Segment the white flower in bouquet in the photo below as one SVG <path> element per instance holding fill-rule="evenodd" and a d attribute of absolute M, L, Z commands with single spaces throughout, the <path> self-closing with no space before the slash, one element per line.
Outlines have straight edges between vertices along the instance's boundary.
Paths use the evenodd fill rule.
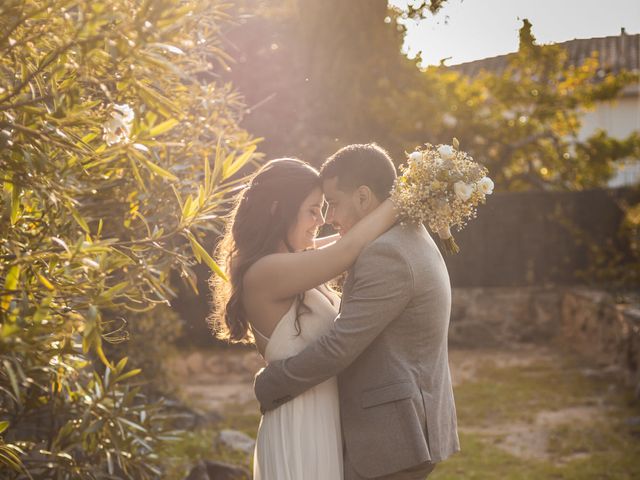
<path fill-rule="evenodd" d="M 467 184 L 462 181 L 457 181 L 453 186 L 455 194 L 458 199 L 462 201 L 466 201 L 470 199 L 474 189 L 472 185 Z"/>
<path fill-rule="evenodd" d="M 418 151 L 413 151 L 409 156 L 409 158 L 413 161 L 418 161 L 422 159 L 422 152 Z"/>
<path fill-rule="evenodd" d="M 103 127 L 104 133 L 104 138 L 108 146 L 110 146 L 127 141 L 130 135 L 133 121 L 135 116 L 134 112 L 127 104 L 115 104 L 111 113 L 111 118 L 107 121 Z"/>
<path fill-rule="evenodd" d="M 483 177 L 477 184 L 478 187 L 481 192 L 486 195 L 489 195 L 493 193 L 494 186 L 494 182 L 488 177 Z"/>
<path fill-rule="evenodd" d="M 438 148 L 438 152 L 440 156 L 443 160 L 449 160 L 454 158 L 455 156 L 455 152 L 454 148 L 450 145 L 443 145 Z"/>
<path fill-rule="evenodd" d="M 400 167 L 401 175 L 397 178 L 391 193 L 391 198 L 396 206 L 401 222 L 424 223 L 441 238 L 446 252 L 451 254 L 460 251 L 450 231 L 455 226 L 459 232 L 466 225 L 468 220 L 477 216 L 477 205 L 485 202 L 486 196 L 492 193 L 494 185 L 492 180 L 487 175 L 487 169 L 477 163 L 465 152 L 459 150 L 459 143 L 455 138 L 452 145 L 435 145 L 428 144 L 408 155 L 407 164 Z"/>

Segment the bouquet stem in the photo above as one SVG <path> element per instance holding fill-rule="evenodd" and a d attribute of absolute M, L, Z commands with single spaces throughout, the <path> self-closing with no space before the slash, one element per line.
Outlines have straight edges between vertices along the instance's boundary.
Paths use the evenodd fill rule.
<path fill-rule="evenodd" d="M 453 255 L 459 253 L 460 250 L 454 239 L 453 235 L 452 235 L 449 227 L 444 229 L 437 232 L 442 242 L 445 252 L 449 255 Z"/>

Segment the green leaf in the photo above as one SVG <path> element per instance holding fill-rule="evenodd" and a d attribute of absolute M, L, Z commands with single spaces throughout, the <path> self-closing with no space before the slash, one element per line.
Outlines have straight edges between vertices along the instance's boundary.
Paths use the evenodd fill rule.
<path fill-rule="evenodd" d="M 157 115 L 156 113 L 152 111 L 148 111 L 145 116 L 146 123 L 149 125 L 154 125 L 157 119 Z"/>
<path fill-rule="evenodd" d="M 38 278 L 41 284 L 45 286 L 45 288 L 46 288 L 51 291 L 55 289 L 55 288 L 48 279 L 41 274 L 37 274 Z"/>
<path fill-rule="evenodd" d="M 143 432 L 147 432 L 147 429 L 127 419 L 118 416 L 117 420 L 127 425 L 132 428 Z"/>
<path fill-rule="evenodd" d="M 108 367 L 113 370 L 115 368 L 112 364 L 107 358 L 102 347 L 102 339 L 98 333 L 97 338 L 95 344 L 95 349 L 98 356 L 106 367 Z"/>
<path fill-rule="evenodd" d="M 5 279 L 4 290 L 7 291 L 12 291 L 17 290 L 21 268 L 20 265 L 15 265 L 10 268 Z M 9 293 L 2 296 L 1 306 L 4 311 L 7 311 L 10 305 L 13 294 Z"/>
<path fill-rule="evenodd" d="M 51 240 L 55 243 L 62 247 L 66 252 L 70 254 L 71 253 L 69 248 L 65 241 L 58 237 L 51 237 Z"/>
<path fill-rule="evenodd" d="M 114 466 L 111 452 L 107 450 L 106 455 L 107 459 L 107 463 L 108 473 L 111 475 L 113 475 L 114 471 Z"/>
<path fill-rule="evenodd" d="M 128 360 L 128 357 L 124 357 L 117 363 L 116 367 L 116 371 L 119 372 L 125 367 Z"/>
<path fill-rule="evenodd" d="M 214 162 L 214 168 L 212 176 L 212 183 L 217 185 L 224 169 L 224 162 L 222 146 L 222 136 L 220 136 L 217 141 L 215 157 Z"/>
<path fill-rule="evenodd" d="M 147 190 L 146 186 L 136 163 L 135 159 L 131 158 L 129 158 L 130 163 L 134 176 L 135 179 L 138 185 L 142 190 L 146 192 Z"/>
<path fill-rule="evenodd" d="M 182 275 L 187 281 L 196 295 L 199 295 L 199 290 L 197 286 L 197 277 L 194 271 L 186 265 L 182 265 Z"/>
<path fill-rule="evenodd" d="M 199 208 L 203 208 L 207 198 L 207 195 L 203 186 L 199 184 L 198 189 L 198 199 L 197 204 Z"/>
<path fill-rule="evenodd" d="M 198 208 L 198 204 L 193 201 L 192 195 L 189 195 L 186 200 L 183 206 L 182 210 L 182 214 L 181 223 L 188 223 L 192 219 Z"/>
<path fill-rule="evenodd" d="M 49 295 L 45 297 L 37 308 L 35 314 L 34 312 L 33 319 L 34 323 L 41 323 L 45 319 L 51 314 L 51 310 L 50 305 L 53 299 L 53 295 Z"/>
<path fill-rule="evenodd" d="M 17 471 L 22 470 L 23 466 L 18 456 L 11 450 L 12 445 L 0 445 L 0 465 L 5 464 L 11 468 Z"/>
<path fill-rule="evenodd" d="M 174 185 L 171 185 L 171 187 L 175 195 L 179 206 L 181 210 L 184 208 L 182 198 L 179 191 L 176 189 Z"/>
<path fill-rule="evenodd" d="M 88 225 L 84 218 L 82 217 L 76 209 L 71 206 L 68 206 L 69 210 L 70 210 L 73 217 L 79 225 L 86 233 L 90 233 L 90 230 Z"/>
<path fill-rule="evenodd" d="M 242 168 L 249 160 L 256 149 L 255 144 L 247 150 L 242 154 L 226 168 L 224 172 L 224 178 L 230 177 Z"/>
<path fill-rule="evenodd" d="M 14 371 L 11 364 L 8 360 L 4 360 L 3 363 L 8 374 L 10 378 L 10 382 L 16 399 L 20 400 L 21 396 L 20 393 L 17 379 Z"/>
<path fill-rule="evenodd" d="M 0 434 L 6 430 L 9 426 L 11 424 L 7 421 L 0 421 Z"/>
<path fill-rule="evenodd" d="M 19 332 L 22 329 L 15 323 L 4 323 L 0 329 L 0 338 L 6 338 L 15 334 Z"/>
<path fill-rule="evenodd" d="M 90 142 L 97 137 L 98 133 L 99 132 L 93 132 L 86 135 L 81 139 L 82 143 L 88 144 Z"/>
<path fill-rule="evenodd" d="M 144 159 L 144 163 L 155 173 L 158 175 L 171 181 L 177 182 L 180 179 L 173 174 L 147 159 Z"/>
<path fill-rule="evenodd" d="M 152 47 L 156 47 L 164 51 L 178 55 L 182 55 L 186 54 L 179 48 L 173 45 L 161 43 L 150 43 L 149 46 Z"/>
<path fill-rule="evenodd" d="M 226 275 L 209 254 L 200 244 L 195 237 L 191 232 L 187 230 L 187 235 L 191 243 L 192 249 L 196 257 L 200 262 L 204 261 L 215 273 L 217 275 L 223 279 L 223 280 L 228 282 L 228 279 Z"/>
<path fill-rule="evenodd" d="M 20 189 L 17 184 L 13 184 L 12 188 L 11 205 L 11 213 L 10 220 L 12 225 L 16 224 L 20 215 Z"/>
<path fill-rule="evenodd" d="M 130 285 L 128 281 L 123 281 L 111 287 L 100 295 L 101 298 L 109 300 L 111 299 L 121 291 Z"/>
<path fill-rule="evenodd" d="M 142 370 L 138 368 L 139 369 L 133 369 L 128 372 L 117 377 L 114 381 L 114 382 L 118 382 L 129 378 L 139 374 Z"/>
<path fill-rule="evenodd" d="M 139 93 L 143 100 L 152 108 L 156 109 L 168 118 L 172 117 L 180 111 L 178 106 L 168 98 L 152 88 L 146 85 L 142 81 L 137 81 L 136 84 L 140 88 Z"/>
<path fill-rule="evenodd" d="M 173 118 L 165 121 L 155 126 L 149 131 L 149 135 L 153 137 L 160 135 L 169 131 L 178 125 L 179 121 Z"/>
<path fill-rule="evenodd" d="M 210 195 L 212 190 L 211 175 L 211 171 L 208 154 L 209 153 L 205 152 L 204 159 L 204 170 L 205 174 L 204 185 L 205 192 L 209 195 Z"/>
<path fill-rule="evenodd" d="M 136 149 L 143 152 L 148 153 L 150 152 L 149 148 L 143 144 L 139 143 L 135 143 L 131 146 Z"/>
<path fill-rule="evenodd" d="M 92 325 L 87 325 L 84 330 L 83 333 L 82 346 L 82 350 L 84 354 L 88 353 L 94 341 L 96 334 L 95 330 Z"/>

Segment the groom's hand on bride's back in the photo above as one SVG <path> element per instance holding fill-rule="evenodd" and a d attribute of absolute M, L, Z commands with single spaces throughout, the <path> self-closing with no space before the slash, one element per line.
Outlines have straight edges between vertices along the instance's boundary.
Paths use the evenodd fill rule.
<path fill-rule="evenodd" d="M 254 382 L 253 386 L 254 390 L 254 394 L 259 403 L 260 407 L 260 412 L 264 415 L 268 410 L 264 407 L 260 401 L 259 389 L 258 385 L 260 381 L 260 377 L 263 373 L 265 369 L 266 368 L 262 368 L 255 374 L 254 378 Z"/>
<path fill-rule="evenodd" d="M 274 409 L 287 402 L 293 399 L 293 395 L 286 394 L 279 396 L 277 394 L 281 392 L 274 391 L 272 380 L 269 378 L 269 374 L 274 372 L 267 367 L 259 369 L 254 378 L 254 393 L 260 405 L 260 410 L 262 414 Z"/>

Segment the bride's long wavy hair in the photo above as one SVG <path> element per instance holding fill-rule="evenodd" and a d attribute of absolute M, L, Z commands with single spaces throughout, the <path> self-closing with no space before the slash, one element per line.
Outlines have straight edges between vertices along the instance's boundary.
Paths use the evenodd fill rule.
<path fill-rule="evenodd" d="M 225 233 L 216 250 L 216 260 L 227 276 L 230 282 L 225 281 L 215 274 L 210 278 L 210 285 L 213 291 L 214 309 L 208 321 L 216 336 L 233 343 L 250 343 L 254 340 L 242 301 L 244 275 L 255 262 L 264 256 L 276 252 L 282 241 L 290 251 L 294 251 L 287 239 L 287 234 L 290 227 L 296 223 L 300 206 L 313 190 L 321 186 L 321 181 L 318 171 L 305 162 L 290 157 L 269 161 L 252 178 L 249 185 L 236 197 L 236 204 L 227 220 Z M 300 333 L 299 317 L 304 309 L 308 310 L 304 302 L 304 294 L 299 294 L 296 309 L 296 330 Z"/>

